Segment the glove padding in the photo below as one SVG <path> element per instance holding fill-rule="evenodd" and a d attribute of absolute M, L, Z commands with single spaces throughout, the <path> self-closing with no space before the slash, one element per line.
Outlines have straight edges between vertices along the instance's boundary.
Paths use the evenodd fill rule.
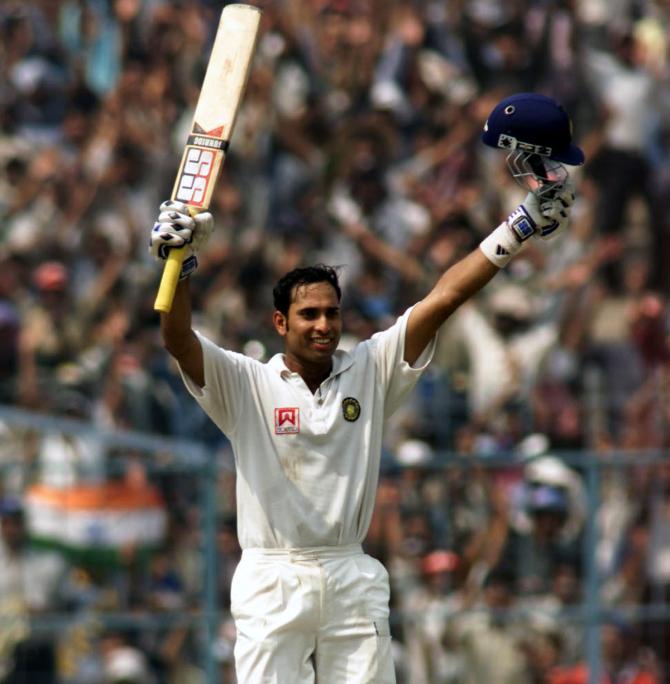
<path fill-rule="evenodd" d="M 190 216 L 187 205 L 173 200 L 167 200 L 160 205 L 158 219 L 151 230 L 149 251 L 154 257 L 160 260 L 164 260 L 168 258 L 169 251 L 173 248 L 183 248 L 188 250 L 182 265 L 180 279 L 187 277 L 197 268 L 198 263 L 196 253 L 208 240 L 213 228 L 213 217 L 211 213 L 205 212 Z"/>
<path fill-rule="evenodd" d="M 569 181 L 555 185 L 552 191 L 538 198 L 533 192 L 529 192 L 523 202 L 507 219 L 507 223 L 518 241 L 522 242 L 536 234 L 543 239 L 550 240 L 566 227 L 569 221 L 570 210 L 575 200 L 575 194 L 573 184 Z"/>

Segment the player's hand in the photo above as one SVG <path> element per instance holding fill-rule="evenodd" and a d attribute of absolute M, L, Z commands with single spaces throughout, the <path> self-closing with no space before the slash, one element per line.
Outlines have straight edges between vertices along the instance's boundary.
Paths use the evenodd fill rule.
<path fill-rule="evenodd" d="M 167 200 L 160 205 L 158 218 L 152 229 L 150 239 L 150 251 L 153 256 L 162 260 L 167 259 L 169 250 L 173 248 L 180 248 L 186 245 L 191 253 L 196 254 L 209 237 L 213 227 L 213 218 L 211 213 L 204 212 L 191 216 L 186 205 L 180 202 L 172 200 Z"/>
<path fill-rule="evenodd" d="M 158 218 L 151 231 L 150 240 L 150 253 L 159 260 L 166 260 L 171 248 L 184 248 L 188 250 L 182 266 L 180 279 L 190 275 L 197 267 L 197 252 L 210 237 L 213 227 L 213 218 L 211 213 L 204 212 L 191 216 L 186 205 L 180 202 L 172 200 L 167 200 L 160 205 Z"/>
<path fill-rule="evenodd" d="M 568 180 L 554 187 L 551 192 L 539 198 L 532 192 L 528 193 L 522 204 L 507 218 L 507 223 L 520 243 L 535 235 L 548 240 L 553 238 L 569 224 L 569 214 L 575 199 L 574 187 L 571 182 Z"/>

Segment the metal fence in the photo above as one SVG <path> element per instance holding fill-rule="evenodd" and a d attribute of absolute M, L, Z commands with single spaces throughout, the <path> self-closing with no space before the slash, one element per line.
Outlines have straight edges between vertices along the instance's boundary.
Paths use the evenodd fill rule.
<path fill-rule="evenodd" d="M 231 507 L 225 488 L 234 478 L 229 461 L 224 465 L 197 440 L 169 439 L 137 433 L 104 431 L 81 421 L 40 415 L 8 407 L 0 407 L 0 489 L 3 501 L 22 500 L 49 472 L 44 463 L 49 438 L 58 435 L 67 444 L 95 444 L 102 457 L 92 465 L 86 461 L 73 476 L 102 482 L 139 481 L 159 490 L 167 522 L 161 543 L 110 547 L 101 530 L 89 525 L 89 537 L 61 540 L 69 523 L 49 527 L 56 539 L 36 539 L 42 549 L 65 559 L 67 565 L 56 586 L 58 596 L 48 596 L 39 609 L 14 610 L 6 596 L 0 595 L 4 627 L 0 632 L 0 662 L 3 677 L 10 671 L 17 646 L 29 639 L 52 646 L 58 684 L 91 683 L 98 675 L 100 642 L 112 635 L 132 634 L 134 641 L 152 645 L 147 652 L 180 652 L 203 684 L 232 682 L 230 646 L 221 635 L 228 611 L 224 591 L 220 529 L 222 511 Z M 653 648 L 660 668 L 668 662 L 670 647 L 670 609 L 665 574 L 669 574 L 670 536 L 661 522 L 670 504 L 670 477 L 666 477 L 668 456 L 662 452 L 594 454 L 577 452 L 561 454 L 561 460 L 579 474 L 585 496 L 580 528 L 580 587 L 577 602 L 563 607 L 562 618 L 583 628 L 582 657 L 589 670 L 589 684 L 599 683 L 603 667 L 601 630 L 615 609 L 634 625 L 655 624 L 657 638 L 647 645 Z M 466 484 L 481 476 L 485 491 L 505 473 L 518 483 L 525 464 L 503 457 L 443 453 L 428 467 L 414 473 L 411 486 L 417 490 L 448 480 L 447 472 L 457 473 Z M 636 596 L 612 601 L 603 594 L 604 583 L 617 572 L 611 559 L 640 552 L 626 547 L 633 522 L 646 538 L 639 582 L 647 589 Z M 612 539 L 608 564 L 600 556 L 604 542 L 603 496 L 611 479 L 615 478 L 637 520 L 619 524 L 621 532 Z M 167 552 L 179 562 L 192 561 L 189 586 L 171 586 L 168 572 L 158 578 L 152 560 Z M 406 603 L 394 599 L 392 619 L 401 643 L 413 621 Z M 0 592 L 12 592 L 8 566 L 0 570 Z M 403 480 L 403 467 L 382 475 L 382 485 Z M 423 512 L 440 512 L 443 500 L 434 496 Z M 401 585 L 394 582 L 394 568 L 389 563 L 393 590 L 402 591 Z M 158 605 L 147 599 L 154 591 L 159 598 Z M 40 582 L 38 568 L 28 582 Z M 161 602 L 173 590 L 177 600 Z M 96 592 L 96 599 L 87 600 L 88 593 Z"/>

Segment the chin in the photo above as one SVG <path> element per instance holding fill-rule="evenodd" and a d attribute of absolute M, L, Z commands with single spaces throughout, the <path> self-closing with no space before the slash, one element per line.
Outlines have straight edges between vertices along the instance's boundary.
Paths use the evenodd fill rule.
<path fill-rule="evenodd" d="M 316 360 L 321 360 L 328 359 L 332 357 L 334 353 L 336 348 L 332 346 L 325 348 L 312 348 L 310 351 L 309 356 Z"/>

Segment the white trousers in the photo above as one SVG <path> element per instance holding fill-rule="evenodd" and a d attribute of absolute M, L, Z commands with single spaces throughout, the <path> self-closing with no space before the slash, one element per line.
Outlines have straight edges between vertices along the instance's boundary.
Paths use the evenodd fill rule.
<path fill-rule="evenodd" d="M 238 684 L 395 684 L 389 627 L 389 580 L 387 571 L 380 562 L 363 553 L 359 544 L 343 547 L 324 547 L 305 549 L 246 549 L 232 579 L 231 608 L 236 627 L 235 661 Z"/>

